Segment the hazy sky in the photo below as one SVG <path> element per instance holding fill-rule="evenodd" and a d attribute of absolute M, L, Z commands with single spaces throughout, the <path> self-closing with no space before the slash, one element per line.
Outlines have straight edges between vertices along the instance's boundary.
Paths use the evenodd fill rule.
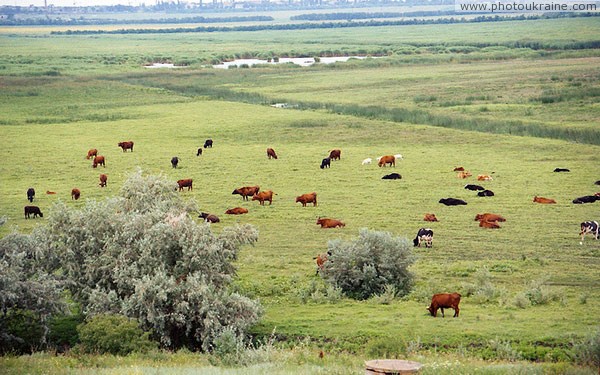
<path fill-rule="evenodd" d="M 125 5 L 139 5 L 140 3 L 144 3 L 148 5 L 154 5 L 157 0 L 47 0 L 47 5 L 64 6 L 82 6 L 105 5 L 116 5 L 120 4 Z M 0 0 L 0 5 L 25 6 L 33 5 L 36 6 L 44 6 L 44 0 Z"/>

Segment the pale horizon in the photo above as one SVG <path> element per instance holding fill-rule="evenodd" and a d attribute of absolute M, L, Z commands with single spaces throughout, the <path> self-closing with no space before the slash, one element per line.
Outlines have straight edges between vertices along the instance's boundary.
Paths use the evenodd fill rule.
<path fill-rule="evenodd" d="M 158 0 L 46 0 L 47 5 L 62 6 L 77 6 L 81 7 L 90 6 L 124 5 L 131 6 L 137 6 L 142 4 L 151 5 L 155 5 Z M 44 6 L 45 4 L 44 0 L 0 0 L 0 6 L 6 5 L 13 6 L 22 6 L 26 7 L 31 5 L 36 6 Z M 193 1 L 181 1 L 188 3 Z"/>

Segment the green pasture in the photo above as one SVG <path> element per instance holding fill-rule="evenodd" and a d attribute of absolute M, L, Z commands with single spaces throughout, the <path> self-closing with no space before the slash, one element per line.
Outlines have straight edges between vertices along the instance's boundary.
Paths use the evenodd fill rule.
<path fill-rule="evenodd" d="M 194 190 L 179 193 L 197 204 L 198 210 L 217 214 L 222 220 L 212 230 L 247 222 L 259 228 L 259 242 L 241 251 L 236 289 L 262 302 L 265 317 L 251 332 L 259 338 L 275 337 L 286 346 L 308 343 L 309 353 L 296 353 L 290 361 L 310 373 L 322 373 L 311 349 L 366 358 L 387 349 L 391 357 L 421 352 L 423 362 L 437 363 L 428 373 L 444 368 L 438 355 L 471 360 L 512 358 L 509 353 L 521 353 L 519 359 L 572 362 L 569 352 L 575 343 L 598 328 L 597 312 L 600 307 L 600 242 L 588 238 L 580 245 L 579 224 L 585 220 L 600 220 L 599 204 L 573 205 L 571 199 L 600 191 L 598 128 L 598 58 L 596 50 L 568 50 L 544 53 L 507 47 L 511 42 L 533 38 L 547 43 L 596 40 L 600 25 L 593 19 L 561 19 L 481 25 L 459 25 L 316 31 L 125 36 L 40 36 L 0 33 L 0 154 L 0 216 L 9 219 L 0 228 L 2 237 L 14 230 L 28 232 L 46 219 L 24 219 L 27 187 L 36 188 L 35 204 L 47 215 L 59 199 L 75 208 L 116 195 L 128 175 L 140 168 L 146 174 L 161 174 L 173 180 L 193 178 Z M 411 294 L 402 298 L 379 296 L 366 301 L 351 301 L 326 288 L 317 275 L 313 257 L 326 251 L 329 239 L 353 239 L 361 228 L 385 231 L 410 239 L 425 225 L 435 230 L 433 249 L 415 248 L 415 286 Z M 185 70 L 146 71 L 140 63 L 160 57 L 204 60 L 218 55 L 264 52 L 376 49 L 408 43 L 462 45 L 483 42 L 502 44 L 502 59 L 489 50 L 478 51 L 479 56 L 445 50 L 429 61 L 391 56 L 397 62 L 388 64 L 379 59 L 305 69 L 287 66 L 220 71 L 195 65 Z M 461 121 L 475 118 L 499 128 L 492 133 L 435 126 L 417 116 L 400 120 L 385 111 L 404 110 L 425 112 L 432 119 L 448 115 Z M 433 292 L 457 291 L 463 294 L 460 318 L 431 318 L 424 310 Z M 502 124 L 516 121 L 530 127 L 585 130 L 586 139 L 573 139 L 562 133 L 553 140 L 541 133 L 526 137 L 513 135 Z M 243 185 L 259 185 L 276 193 L 273 204 L 263 206 L 230 193 Z M 507 219 L 497 231 L 479 228 L 473 216 L 485 212 L 499 213 Z M 492 174 L 494 181 L 459 180 L 453 169 L 459 165 L 476 175 Z M 376 166 L 376 156 L 401 153 L 404 158 L 393 168 Z M 346 228 L 325 230 L 315 224 L 318 216 L 344 220 Z M 330 169 L 321 170 L 318 165 L 333 147 L 342 149 L 341 161 L 333 161 Z M 93 168 L 85 156 L 91 147 L 106 157 L 106 167 Z M 300 207 L 294 197 L 315 190 L 319 206 Z M 480 183 L 496 195 L 484 198 L 462 188 L 467 183 Z M 469 205 L 449 208 L 437 202 L 446 197 L 464 198 Z M 249 208 L 248 215 L 227 216 L 225 210 L 238 206 Z M 556 206 L 532 203 L 534 195 L 554 198 Z M 118 141 L 135 141 L 134 152 L 121 152 Z M 196 151 L 210 137 L 215 145 L 197 157 Z M 402 180 L 381 180 L 384 173 L 400 172 Z M 289 102 L 298 106 L 286 109 L 267 106 L 276 102 Z M 274 147 L 280 159 L 267 160 L 266 147 Z M 424 223 L 424 213 L 435 213 L 440 222 Z M 99 173 L 108 174 L 108 187 L 99 188 Z M 81 200 L 71 201 L 71 188 L 81 189 Z M 472 363 L 456 372 L 477 373 Z M 545 373 L 537 367 L 531 371 L 523 364 L 521 373 Z M 362 362 L 340 359 L 355 370 Z M 181 158 L 177 170 L 170 166 L 172 156 Z M 570 168 L 570 173 L 553 173 L 555 167 Z M 506 368 L 489 373 L 512 373 Z M 370 156 L 374 164 L 360 164 Z"/>

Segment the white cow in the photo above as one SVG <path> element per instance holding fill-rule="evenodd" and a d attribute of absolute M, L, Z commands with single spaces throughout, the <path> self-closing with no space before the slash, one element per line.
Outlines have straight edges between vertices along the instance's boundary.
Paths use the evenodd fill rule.
<path fill-rule="evenodd" d="M 364 165 L 371 164 L 372 160 L 371 158 L 367 158 L 362 161 L 362 165 Z"/>

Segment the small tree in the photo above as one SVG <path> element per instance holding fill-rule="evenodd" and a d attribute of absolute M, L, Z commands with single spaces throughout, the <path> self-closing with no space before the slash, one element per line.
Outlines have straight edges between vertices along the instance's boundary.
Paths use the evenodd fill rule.
<path fill-rule="evenodd" d="M 412 248 L 406 238 L 394 237 L 388 232 L 371 231 L 363 227 L 359 232 L 359 237 L 352 241 L 332 240 L 328 242 L 328 259 L 320 273 L 321 277 L 330 284 L 341 289 L 347 296 L 357 299 L 365 299 L 384 292 L 388 285 L 395 287 L 397 295 L 404 295 L 408 294 L 413 284 L 413 275 L 408 271 L 408 267 L 414 263 L 415 259 L 412 253 Z"/>

